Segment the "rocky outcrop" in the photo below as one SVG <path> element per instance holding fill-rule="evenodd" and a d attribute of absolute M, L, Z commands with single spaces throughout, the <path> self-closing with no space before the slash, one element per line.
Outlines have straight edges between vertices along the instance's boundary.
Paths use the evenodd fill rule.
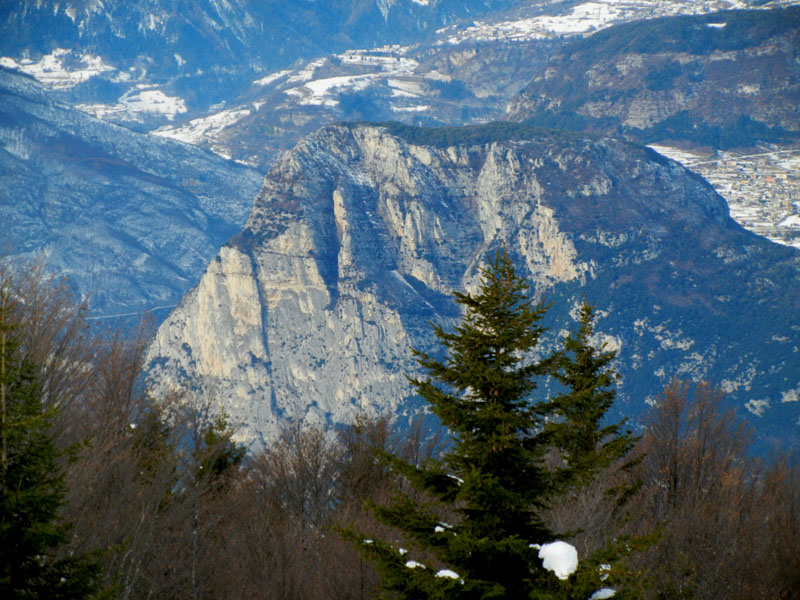
<path fill-rule="evenodd" d="M 395 125 L 330 126 L 309 137 L 281 159 L 266 178 L 244 230 L 219 251 L 199 283 L 162 325 L 149 352 L 153 388 L 167 390 L 192 385 L 215 397 L 250 443 L 267 442 L 282 420 L 297 419 L 333 424 L 350 422 L 356 415 L 389 412 L 401 415 L 417 408 L 404 375 L 416 370 L 408 347 L 436 351 L 429 321 L 452 325 L 459 315 L 449 293 L 476 287 L 485 260 L 504 243 L 522 273 L 534 282 L 536 295 L 555 302 L 548 316 L 551 344 L 570 325 L 569 312 L 585 297 L 598 305 L 600 337 L 620 349 L 619 368 L 623 375 L 620 410 L 635 414 L 666 378 L 678 374 L 735 378 L 770 343 L 790 351 L 774 372 L 779 379 L 798 374 L 800 333 L 791 329 L 789 315 L 797 313 L 800 294 L 778 293 L 764 281 L 799 291 L 798 254 L 750 235 L 729 220 L 725 202 L 701 179 L 648 150 L 611 139 L 590 139 L 502 124 L 477 128 L 427 130 Z M 754 326 L 753 306 L 763 307 L 769 323 L 756 338 L 741 341 L 736 331 Z M 775 379 L 758 374 L 748 380 L 749 389 L 780 397 Z M 784 342 L 769 341 L 773 333 L 783 335 Z"/>

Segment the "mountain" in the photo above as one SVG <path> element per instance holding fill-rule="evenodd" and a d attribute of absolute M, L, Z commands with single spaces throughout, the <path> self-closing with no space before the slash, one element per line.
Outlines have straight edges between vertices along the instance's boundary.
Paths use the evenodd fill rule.
<path fill-rule="evenodd" d="M 92 316 L 114 315 L 174 306 L 195 282 L 220 245 L 242 227 L 263 178 L 256 171 L 196 147 L 135 132 L 99 120 L 53 100 L 33 78 L 0 68 L 0 217 L 3 223 L 3 245 L 10 254 L 32 258 L 42 256 L 51 270 L 69 277 L 80 297 L 89 298 Z"/>
<path fill-rule="evenodd" d="M 63 2 L 23 0 L 0 3 L 0 55 L 14 60 L 8 64 L 41 65 L 37 72 L 45 78 L 60 77 L 60 88 L 68 91 L 71 102 L 111 104 L 120 97 L 121 114 L 107 116 L 112 119 L 124 119 L 127 109 L 156 100 L 175 114 L 204 110 L 221 101 L 228 100 L 237 89 L 253 80 L 255 75 L 289 67 L 293 62 L 352 48 L 370 48 L 389 43 L 406 43 L 418 40 L 459 19 L 476 16 L 511 5 L 513 0 L 278 0 L 267 2 L 243 0 L 148 0 L 133 2 L 118 0 L 68 0 Z M 149 86 L 151 94 L 142 96 L 142 86 Z M 147 125 L 146 111 L 139 115 Z"/>
<path fill-rule="evenodd" d="M 519 80 L 533 77 L 554 50 L 563 44 L 562 40 L 534 39 L 530 40 L 492 40 L 454 44 L 430 43 L 362 50 L 352 50 L 315 59 L 256 80 L 246 91 L 213 114 L 162 126 L 151 133 L 202 146 L 266 172 L 282 151 L 289 150 L 303 137 L 325 125 L 341 121 L 373 121 L 396 120 L 421 125 L 456 125 L 487 122 L 502 118 L 506 103 L 519 92 Z"/>
<path fill-rule="evenodd" d="M 760 142 L 788 142 L 800 140 L 800 6 L 763 11 L 727 11 L 706 15 L 662 18 L 614 26 L 569 44 L 556 53 L 539 75 L 508 105 L 509 120 L 621 136 L 643 143 L 677 141 L 719 149 L 755 145 Z"/>
<path fill-rule="evenodd" d="M 242 437 L 255 445 L 271 439 L 280 423 L 290 419 L 341 425 L 364 413 L 409 414 L 418 408 L 403 375 L 416 371 L 408 346 L 436 352 L 429 320 L 451 327 L 459 316 L 449 293 L 476 288 L 479 267 L 504 242 L 522 274 L 533 282 L 538 296 L 554 303 L 547 317 L 550 345 L 572 325 L 569 315 L 584 298 L 595 304 L 599 313 L 598 340 L 619 351 L 617 366 L 622 376 L 617 412 L 635 418 L 671 376 L 707 378 L 728 390 L 730 405 L 758 426 L 760 440 L 800 441 L 797 428 L 800 361 L 800 253 L 749 233 L 730 219 L 725 202 L 704 180 L 646 148 L 611 139 L 499 123 L 480 127 L 425 129 L 396 124 L 328 126 L 306 138 L 278 161 L 265 179 L 244 229 L 223 246 L 198 284 L 160 326 L 148 356 L 153 389 L 203 388 L 242 428 Z"/>

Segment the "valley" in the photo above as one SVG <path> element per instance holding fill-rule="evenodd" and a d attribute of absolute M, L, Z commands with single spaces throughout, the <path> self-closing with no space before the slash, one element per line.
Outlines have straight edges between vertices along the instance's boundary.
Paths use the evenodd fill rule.
<path fill-rule="evenodd" d="M 597 600 L 615 597 L 649 600 L 796 598 L 800 568 L 800 156 L 800 0 L 3 0 L 0 14 L 0 597 L 311 600 L 531 598 Z"/>
<path fill-rule="evenodd" d="M 731 217 L 744 227 L 774 242 L 800 248 L 800 146 L 784 147 L 761 147 L 744 151 L 719 151 L 711 155 L 654 144 L 650 147 L 667 157 L 677 161 L 687 168 L 705 178 L 727 202 L 730 209 Z"/>
<path fill-rule="evenodd" d="M 797 21 L 800 2 L 626 0 L 427 3 L 404 1 L 291 5 L 201 2 L 202 20 L 187 19 L 181 0 L 133 5 L 115 2 L 59 6 L 48 12 L 25 0 L 0 9 L 0 26 L 17 33 L 0 42 L 0 154 L 7 241 L 18 258 L 44 257 L 89 303 L 90 318 L 110 322 L 151 312 L 160 328 L 149 355 L 154 388 L 200 387 L 223 394 L 248 443 L 263 444 L 294 419 L 338 427 L 362 410 L 410 415 L 415 411 L 400 373 L 413 369 L 407 346 L 430 343 L 421 332 L 432 315 L 452 323 L 451 290 L 466 289 L 498 240 L 506 238 L 540 295 L 551 295 L 569 308 L 581 294 L 592 294 L 601 311 L 598 336 L 617 351 L 624 376 L 617 410 L 635 417 L 671 377 L 711 378 L 729 393 L 729 404 L 758 427 L 764 439 L 796 437 L 797 341 L 794 300 L 800 231 Z M 570 309 L 555 314 L 562 332 Z M 381 156 L 383 167 L 366 161 L 365 155 Z M 458 223 L 440 207 L 460 212 Z M 449 236 L 462 242 L 446 251 Z"/>

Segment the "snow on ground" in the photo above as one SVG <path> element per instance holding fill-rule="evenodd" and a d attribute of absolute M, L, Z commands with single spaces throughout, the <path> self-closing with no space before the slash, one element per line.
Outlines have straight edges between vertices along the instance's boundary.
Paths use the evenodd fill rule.
<path fill-rule="evenodd" d="M 800 215 L 796 214 L 795 215 L 791 215 L 787 217 L 778 224 L 779 226 L 784 227 L 800 228 Z"/>
<path fill-rule="evenodd" d="M 730 216 L 742 226 L 777 243 L 800 248 L 800 178 L 797 174 L 800 169 L 800 146 L 766 148 L 745 153 L 740 151 L 723 151 L 711 156 L 653 143 L 650 148 L 704 177 L 728 203 Z"/>
<path fill-rule="evenodd" d="M 425 93 L 418 81 L 393 79 L 389 78 L 386 82 L 392 91 L 392 96 L 397 97 L 419 97 L 424 95 Z"/>
<path fill-rule="evenodd" d="M 178 114 L 187 112 L 185 101 L 181 97 L 168 96 L 163 91 L 156 89 L 148 89 L 129 96 L 125 96 L 121 103 L 127 108 L 128 112 L 137 112 L 156 113 L 164 115 L 171 120 Z"/>
<path fill-rule="evenodd" d="M 409 48 L 392 46 L 368 50 L 354 50 L 333 56 L 330 61 L 326 58 L 311 61 L 298 71 L 291 72 L 283 71 L 254 82 L 262 85 L 270 83 L 288 74 L 285 84 L 301 84 L 284 90 L 284 94 L 294 98 L 298 104 L 334 107 L 339 104 L 333 95 L 348 91 L 357 92 L 382 82 L 390 88 L 393 96 L 412 98 L 423 96 L 425 92 L 420 83 L 407 78 L 414 76 L 419 63 L 413 59 L 401 56 Z M 327 63 L 335 65 L 337 60 L 344 66 L 370 68 L 372 72 L 315 79 L 314 74 Z M 424 110 L 413 108 L 407 110 Z"/>
<path fill-rule="evenodd" d="M 425 112 L 431 110 L 431 106 L 427 105 L 410 106 L 404 107 L 395 105 L 390 103 L 390 107 L 393 112 L 405 112 L 409 113 L 418 112 Z"/>
<path fill-rule="evenodd" d="M 287 81 L 289 83 L 303 83 L 311 80 L 318 69 L 324 65 L 327 60 L 326 58 L 321 58 L 312 61 L 305 65 L 305 67 L 290 77 Z"/>
<path fill-rule="evenodd" d="M 271 74 L 264 77 L 253 82 L 256 85 L 265 86 L 270 84 L 285 76 L 286 76 L 293 72 L 290 70 L 283 70 Z"/>
<path fill-rule="evenodd" d="M 188 112 L 184 99 L 176 96 L 169 96 L 159 89 L 137 86 L 137 88 L 126 92 L 115 105 L 97 104 L 79 104 L 74 107 L 101 119 L 123 116 L 136 121 L 143 114 L 157 114 L 165 116 L 169 120 L 173 120 L 176 115 Z"/>
<path fill-rule="evenodd" d="M 770 407 L 770 399 L 750 399 L 745 405 L 746 409 L 753 414 L 759 417 L 763 416 L 764 412 Z"/>
<path fill-rule="evenodd" d="M 359 91 L 365 89 L 375 82 L 379 75 L 375 74 L 358 75 L 334 77 L 308 81 L 301 86 L 284 90 L 285 94 L 297 98 L 297 103 L 302 105 L 337 106 L 339 101 L 331 97 L 333 92 L 352 91 Z"/>
<path fill-rule="evenodd" d="M 449 569 L 443 569 L 438 571 L 435 575 L 435 577 L 442 578 L 446 578 L 455 580 L 459 580 L 462 585 L 465 581 L 455 572 Z"/>
<path fill-rule="evenodd" d="M 538 23 L 548 31 L 560 35 L 569 34 L 584 33 L 606 27 L 621 18 L 622 13 L 613 3 L 589 2 L 575 6 L 569 14 L 557 16 L 543 16 L 538 18 Z"/>
<path fill-rule="evenodd" d="M 162 126 L 151 133 L 157 136 L 174 139 L 191 144 L 200 144 L 206 140 L 213 139 L 225 129 L 253 112 L 246 108 L 224 110 L 206 117 L 195 119 L 179 127 L 169 126 Z"/>
<path fill-rule="evenodd" d="M 619 23 L 641 19 L 686 14 L 704 14 L 725 9 L 750 8 L 745 0 L 675 0 L 671 2 L 660 0 L 592 0 L 571 6 L 570 12 L 553 15 L 542 15 L 506 21 L 490 22 L 475 21 L 472 26 L 461 29 L 457 26 L 447 27 L 436 31 L 442 38 L 439 43 L 460 44 L 460 43 L 503 39 L 508 40 L 528 40 L 563 36 L 586 35 Z M 798 0 L 784 0 L 780 5 L 799 4 Z M 775 3 L 771 3 L 763 8 L 775 7 Z M 711 24 L 710 26 L 724 26 L 724 24 Z"/>
<path fill-rule="evenodd" d="M 404 56 L 396 56 L 396 54 L 403 54 L 409 48 L 398 47 L 387 51 L 383 49 L 376 49 L 368 51 L 364 50 L 350 50 L 334 56 L 344 64 L 361 66 L 376 67 L 382 71 L 393 74 L 412 74 L 419 65 L 418 61 Z"/>
<path fill-rule="evenodd" d="M 101 57 L 89 54 L 79 55 L 70 50 L 59 48 L 44 56 L 38 62 L 28 58 L 18 60 L 8 57 L 0 57 L 0 65 L 7 68 L 19 70 L 32 76 L 47 87 L 57 90 L 69 89 L 103 72 L 116 70 L 112 66 L 105 64 Z M 72 68 L 65 66 L 66 61 Z"/>

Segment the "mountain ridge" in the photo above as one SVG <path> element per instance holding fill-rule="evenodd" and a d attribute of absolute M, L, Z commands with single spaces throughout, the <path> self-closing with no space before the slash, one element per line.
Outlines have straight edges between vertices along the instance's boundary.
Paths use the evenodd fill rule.
<path fill-rule="evenodd" d="M 770 347 L 777 352 L 800 342 L 800 332 L 791 328 L 791 314 L 797 314 L 800 285 L 800 251 L 774 245 L 742 229 L 729 218 L 726 203 L 702 179 L 647 149 L 608 138 L 529 130 L 527 139 L 432 145 L 412 144 L 382 125 L 328 126 L 306 138 L 280 160 L 266 178 L 244 230 L 223 247 L 200 282 L 160 327 L 149 353 L 153 389 L 178 389 L 187 382 L 202 382 L 251 443 L 266 443 L 287 419 L 333 424 L 348 422 L 361 413 L 409 414 L 417 408 L 402 374 L 416 372 L 407 347 L 434 350 L 428 320 L 453 325 L 455 317 L 450 292 L 473 289 L 486 258 L 503 241 L 525 277 L 554 304 L 547 318 L 558 324 L 546 341 L 551 346 L 570 324 L 569 313 L 584 297 L 597 305 L 599 340 L 620 351 L 618 367 L 624 377 L 616 410 L 634 417 L 672 375 L 710 377 L 728 387 L 731 405 L 758 421 L 764 437 L 798 434 L 785 420 L 794 403 L 780 403 L 780 394 L 792 390 L 800 356 L 792 352 L 765 374 L 752 369 Z M 489 136 L 490 126 L 460 133 L 474 139 Z M 763 323 L 753 311 L 757 306 L 765 312 Z M 767 395 L 767 404 L 746 404 Z M 436 129 L 416 133 L 436 137 Z"/>
<path fill-rule="evenodd" d="M 618 25 L 573 42 L 556 53 L 540 74 L 508 105 L 507 114 L 511 120 L 621 136 L 643 143 L 676 140 L 719 148 L 756 145 L 759 141 L 780 142 L 800 140 L 800 53 L 800 6 L 761 11 L 725 11 L 708 15 L 672 17 Z"/>

